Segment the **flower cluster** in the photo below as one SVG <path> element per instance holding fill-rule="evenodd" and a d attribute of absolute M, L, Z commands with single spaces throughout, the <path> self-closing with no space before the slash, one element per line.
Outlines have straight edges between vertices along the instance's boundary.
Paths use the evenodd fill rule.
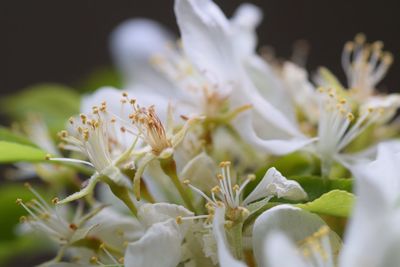
<path fill-rule="evenodd" d="M 383 51 L 382 41 L 368 44 L 364 35 L 359 34 L 343 47 L 342 64 L 348 81 L 345 86 L 327 68 L 320 68 L 312 80 L 299 62 L 283 62 L 258 54 L 256 28 L 262 20 L 262 11 L 252 4 L 242 4 L 229 20 L 212 0 L 174 0 L 174 8 L 180 32 L 179 39 L 156 22 L 144 19 L 135 19 L 122 23 L 111 35 L 112 56 L 124 82 L 123 90 L 105 86 L 82 97 L 80 115 L 73 115 L 59 135 L 60 151 L 53 146 L 42 122 L 31 128 L 42 130 L 28 135 L 36 147 L 48 152 L 45 162 L 15 166 L 20 169 L 39 165 L 48 167 L 47 177 L 59 177 L 59 169 L 70 178 L 55 187 L 59 196 L 50 205 L 32 186 L 27 185 L 37 199 L 31 201 L 17 200 L 29 215 L 20 219 L 28 229 L 42 232 L 58 246 L 58 254 L 43 266 L 114 266 L 137 267 L 216 266 L 227 267 L 258 266 L 287 267 L 310 266 L 372 267 L 400 265 L 400 257 L 397 251 L 400 240 L 400 211 L 398 203 L 400 195 L 400 143 L 396 138 L 400 133 L 395 116 L 400 104 L 400 94 L 380 94 L 376 88 L 392 63 L 393 55 Z"/>

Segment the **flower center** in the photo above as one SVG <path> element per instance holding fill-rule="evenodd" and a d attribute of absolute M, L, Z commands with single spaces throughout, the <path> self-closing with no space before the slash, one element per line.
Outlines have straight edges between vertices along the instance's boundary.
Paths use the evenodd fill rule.
<path fill-rule="evenodd" d="M 332 252 L 329 236 L 330 229 L 326 226 L 322 226 L 321 228 L 310 236 L 299 242 L 300 248 L 305 259 L 314 266 L 334 267 L 334 261 L 332 257 L 333 253 Z"/>
<path fill-rule="evenodd" d="M 240 217 L 245 217 L 248 212 L 246 208 L 242 207 L 241 199 L 241 195 L 244 189 L 250 181 L 254 180 L 254 175 L 249 175 L 241 185 L 233 184 L 233 183 L 230 171 L 230 167 L 231 163 L 229 161 L 225 161 L 220 163 L 221 173 L 217 175 L 218 184 L 212 188 L 209 195 L 206 194 L 202 191 L 196 187 L 191 184 L 189 180 L 185 180 L 184 183 L 190 187 L 194 191 L 204 197 L 207 201 L 206 207 L 209 213 L 213 214 L 214 209 L 218 206 L 224 205 L 227 209 L 226 215 L 230 220 L 234 221 Z"/>
<path fill-rule="evenodd" d="M 123 94 L 124 98 L 130 103 L 133 109 L 133 113 L 129 114 L 129 118 L 135 126 L 137 130 L 137 134 L 149 145 L 150 145 L 154 154 L 158 155 L 167 148 L 171 148 L 172 146 L 171 142 L 167 136 L 165 128 L 156 113 L 153 105 L 147 108 L 141 107 L 137 104 L 135 99 L 129 99 L 127 94 Z"/>
<path fill-rule="evenodd" d="M 360 101 L 372 95 L 376 84 L 381 81 L 386 74 L 393 61 L 393 57 L 391 53 L 382 51 L 383 43 L 379 41 L 369 44 L 365 43 L 366 39 L 364 35 L 358 34 L 355 38 L 354 42 L 349 42 L 345 44 L 342 56 L 342 64 L 348 80 L 348 86 L 351 88 L 351 92 L 359 98 Z"/>

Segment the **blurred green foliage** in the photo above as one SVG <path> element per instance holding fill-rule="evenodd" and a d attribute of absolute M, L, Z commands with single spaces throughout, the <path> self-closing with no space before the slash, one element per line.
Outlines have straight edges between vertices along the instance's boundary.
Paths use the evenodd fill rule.
<path fill-rule="evenodd" d="M 21 184 L 8 184 L 2 183 L 0 189 L 0 212 L 1 217 L 0 222 L 0 266 L 3 266 L 11 258 L 23 253 L 48 250 L 50 246 L 42 241 L 37 235 L 28 234 L 18 235 L 18 228 L 19 220 L 22 215 L 26 215 L 26 211 L 21 207 L 16 204 L 16 199 L 20 198 L 24 200 L 29 200 L 32 198 L 32 194 Z M 36 189 L 44 196 L 46 196 L 45 190 Z M 39 241 L 41 245 L 37 245 Z"/>
<path fill-rule="evenodd" d="M 46 160 L 46 152 L 38 148 L 26 145 L 15 143 L 14 142 L 0 141 L 0 163 L 26 162 L 38 162 Z"/>
<path fill-rule="evenodd" d="M 7 97 L 3 97 L 0 101 L 0 110 L 13 120 L 23 122 L 30 118 L 27 116 L 30 114 L 39 115 L 45 122 L 53 136 L 59 131 L 65 128 L 66 122 L 68 118 L 78 113 L 80 108 L 80 97 L 79 93 L 68 87 L 56 84 L 40 84 L 25 89 L 19 93 Z"/>

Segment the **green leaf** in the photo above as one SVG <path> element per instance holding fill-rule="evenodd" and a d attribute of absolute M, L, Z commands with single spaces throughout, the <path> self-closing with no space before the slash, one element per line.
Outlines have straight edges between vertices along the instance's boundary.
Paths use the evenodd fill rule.
<path fill-rule="evenodd" d="M 63 129 L 68 118 L 78 113 L 80 105 L 80 96 L 72 89 L 63 85 L 53 84 L 42 84 L 30 87 L 17 94 L 0 99 L 0 107 L 1 111 L 7 114 L 13 119 L 20 121 L 25 121 L 28 114 L 37 114 L 43 118 L 53 134 Z"/>
<path fill-rule="evenodd" d="M 37 146 L 30 141 L 30 140 L 23 136 L 19 134 L 13 132 L 9 129 L 5 127 L 1 126 L 0 127 L 0 141 L 5 141 L 17 143 L 25 145 L 37 147 Z"/>
<path fill-rule="evenodd" d="M 0 163 L 10 163 L 23 161 L 28 162 L 37 162 L 44 161 L 47 153 L 44 151 L 34 147 L 6 141 L 0 141 Z"/>
<path fill-rule="evenodd" d="M 0 189 L 0 209 L 1 213 L 0 226 L 0 266 L 14 266 L 9 264 L 2 265 L 4 262 L 17 255 L 26 255 L 38 250 L 48 250 L 49 248 L 48 244 L 42 239 L 40 235 L 24 234 L 20 236 L 17 233 L 16 228 L 22 215 L 27 215 L 27 212 L 21 207 L 16 204 L 16 199 L 19 198 L 28 201 L 34 196 L 26 187 L 21 184 L 13 183 L 14 184 L 2 183 Z M 49 190 L 45 190 L 42 188 L 34 187 L 44 199 L 49 199 L 52 194 Z M 40 246 L 37 245 L 39 241 Z"/>
<path fill-rule="evenodd" d="M 324 179 L 318 176 L 298 176 L 296 177 L 290 177 L 289 179 L 297 181 L 307 193 L 309 200 L 313 200 L 330 191 L 337 189 L 352 192 L 353 180 L 344 178 L 338 179 Z"/>
<path fill-rule="evenodd" d="M 330 215 L 340 217 L 347 217 L 350 215 L 354 201 L 354 195 L 346 191 L 340 190 L 334 190 L 324 194 L 319 198 L 313 201 L 303 204 L 297 204 L 296 206 L 308 211 L 315 213 L 323 215 Z"/>
<path fill-rule="evenodd" d="M 284 176 L 288 177 L 296 175 L 306 175 L 317 174 L 320 170 L 319 165 L 320 165 L 319 161 L 316 157 L 309 153 L 303 152 L 295 152 L 279 158 L 270 164 L 259 173 L 263 176 L 268 168 L 274 167 L 280 171 Z"/>
<path fill-rule="evenodd" d="M 279 171 L 286 177 L 290 177 L 296 175 L 309 175 L 319 174 L 320 170 L 320 164 L 318 159 L 309 153 L 303 152 L 295 152 L 282 157 L 276 159 L 269 163 L 265 166 L 256 171 L 256 177 L 255 181 L 251 182 L 245 189 L 244 196 L 247 196 L 256 186 L 262 179 L 269 168 L 274 167 Z"/>

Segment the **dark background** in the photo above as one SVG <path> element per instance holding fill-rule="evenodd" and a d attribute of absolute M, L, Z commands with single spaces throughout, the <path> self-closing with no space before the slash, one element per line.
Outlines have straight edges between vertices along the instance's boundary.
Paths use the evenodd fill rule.
<path fill-rule="evenodd" d="M 4 94 L 14 92 L 33 83 L 44 82 L 54 82 L 65 83 L 73 86 L 92 71 L 95 67 L 111 64 L 108 48 L 108 35 L 113 28 L 125 19 L 138 16 L 153 18 L 169 26 L 177 32 L 172 6 L 174 0 L 33 0 L 2 0 L 0 4 L 0 27 L 1 31 L 0 54 L 0 93 Z M 356 0 L 341 1 L 315 0 L 269 0 L 265 1 L 250 1 L 262 7 L 266 18 L 259 29 L 260 43 L 274 46 L 279 56 L 289 56 L 293 42 L 301 38 L 309 41 L 312 49 L 307 67 L 312 70 L 321 65 L 329 66 L 334 72 L 342 74 L 340 67 L 340 55 L 344 42 L 353 38 L 356 33 L 363 32 L 367 34 L 368 40 L 381 40 L 385 42 L 385 47 L 395 55 L 395 63 L 383 84 L 385 88 L 396 91 L 400 84 L 396 74 L 400 72 L 400 44 L 399 31 L 400 27 L 399 1 L 395 0 L 378 1 Z M 218 0 L 217 2 L 227 14 L 231 15 L 234 9 L 242 1 L 234 0 Z"/>

